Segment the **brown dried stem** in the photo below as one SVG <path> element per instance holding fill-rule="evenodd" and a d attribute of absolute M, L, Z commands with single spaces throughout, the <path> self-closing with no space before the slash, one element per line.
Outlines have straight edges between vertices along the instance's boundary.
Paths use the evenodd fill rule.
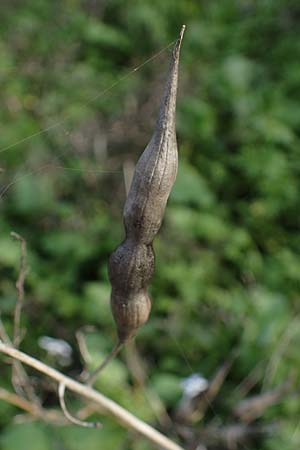
<path fill-rule="evenodd" d="M 0 388 L 0 399 L 24 411 L 29 414 L 31 418 L 44 420 L 48 423 L 52 423 L 56 425 L 66 425 L 67 422 L 62 414 L 55 410 L 46 410 L 37 406 L 37 405 L 18 395 L 3 388 Z"/>
<path fill-rule="evenodd" d="M 22 236 L 15 232 L 10 232 L 11 236 L 15 239 L 20 242 L 21 251 L 20 258 L 20 267 L 18 277 L 16 283 L 17 295 L 17 299 L 14 312 L 13 342 L 14 348 L 19 348 L 21 340 L 21 315 L 24 302 L 24 285 L 27 273 L 27 265 L 26 261 L 27 257 L 27 246 L 26 241 Z M 39 401 L 35 394 L 28 377 L 25 371 L 21 365 L 15 361 L 13 361 L 12 370 L 12 383 L 17 394 L 24 396 L 25 395 L 38 406 L 39 405 Z M 10 344 L 10 338 L 6 335 L 4 341 Z M 0 326 L 5 335 L 4 327 Z"/>
<path fill-rule="evenodd" d="M 36 395 L 32 386 L 29 378 L 24 368 L 20 362 L 16 360 L 13 361 L 13 366 L 15 370 L 15 376 L 12 377 L 12 383 L 17 394 L 23 397 L 24 393 L 28 399 L 38 407 L 40 407 L 40 403 L 39 399 Z M 3 325 L 1 318 L 0 319 L 0 339 L 6 344 L 12 347 L 12 343 Z"/>
<path fill-rule="evenodd" d="M 66 406 L 65 399 L 65 385 L 62 381 L 59 385 L 58 390 L 59 399 L 61 408 L 63 413 L 67 420 L 68 420 L 72 423 L 79 426 L 89 428 L 99 428 L 102 426 L 100 422 L 90 422 L 84 421 L 72 415 L 68 410 Z"/>
<path fill-rule="evenodd" d="M 118 353 L 119 353 L 123 346 L 123 342 L 118 341 L 112 350 L 107 356 L 101 364 L 97 367 L 95 371 L 93 371 L 91 375 L 87 378 L 86 383 L 91 387 L 96 380 L 99 374 Z"/>
<path fill-rule="evenodd" d="M 293 386 L 292 379 L 288 379 L 288 380 L 275 388 L 266 392 L 254 396 L 243 400 L 236 405 L 234 409 L 234 415 L 238 417 L 242 421 L 249 423 L 262 416 L 266 409 L 281 401 L 291 390 Z"/>
<path fill-rule="evenodd" d="M 158 421 L 162 427 L 167 427 L 170 429 L 174 429 L 174 425 L 163 403 L 160 398 L 153 389 L 147 387 L 147 374 L 142 360 L 140 356 L 136 345 L 135 340 L 131 340 L 126 344 L 125 348 L 125 352 L 126 364 L 136 384 L 143 389 L 148 402 L 153 410 Z"/>
<path fill-rule="evenodd" d="M 17 294 L 17 300 L 14 313 L 14 322 L 13 343 L 14 347 L 18 348 L 21 341 L 21 329 L 20 325 L 21 321 L 21 314 L 24 301 L 24 285 L 27 273 L 27 267 L 26 261 L 27 257 L 26 244 L 26 240 L 21 236 L 15 232 L 11 232 L 11 236 L 20 242 L 21 249 L 20 264 L 20 268 L 18 278 L 16 284 Z"/>
<path fill-rule="evenodd" d="M 85 339 L 85 332 L 90 330 L 94 331 L 96 327 L 88 326 L 84 326 L 77 330 L 75 334 L 80 354 L 83 360 L 84 366 L 84 371 L 87 371 L 86 366 L 90 363 L 91 359 L 91 356 L 88 350 L 87 345 Z"/>
<path fill-rule="evenodd" d="M 5 389 L 0 387 L 0 399 L 17 407 L 29 413 L 33 416 L 35 417 L 35 416 L 39 417 L 40 415 L 41 410 L 33 403 L 16 394 Z"/>
<path fill-rule="evenodd" d="M 63 383 L 68 389 L 92 401 L 101 407 L 107 413 L 111 415 L 122 425 L 137 432 L 145 437 L 155 444 L 165 450 L 184 450 L 183 448 L 141 420 L 139 419 L 116 403 L 99 392 L 68 377 L 62 374 L 56 370 L 36 359 L 0 341 L 0 352 L 9 356 L 23 363 L 48 376 L 59 383 Z"/>

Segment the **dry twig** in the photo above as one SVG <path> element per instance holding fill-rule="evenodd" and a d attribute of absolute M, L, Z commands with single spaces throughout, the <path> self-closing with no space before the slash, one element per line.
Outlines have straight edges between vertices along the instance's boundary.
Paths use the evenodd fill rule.
<path fill-rule="evenodd" d="M 80 354 L 83 360 L 84 366 L 84 372 L 88 371 L 87 370 L 86 366 L 91 362 L 91 356 L 88 350 L 85 338 L 85 332 L 91 331 L 95 331 L 95 327 L 91 326 L 83 326 L 77 330 L 75 334 Z"/>
<path fill-rule="evenodd" d="M 24 301 L 24 285 L 27 273 L 26 261 L 27 255 L 26 249 L 27 245 L 26 244 L 26 240 L 21 236 L 15 232 L 11 232 L 10 235 L 20 242 L 21 248 L 20 264 L 20 268 L 18 278 L 16 283 L 17 293 L 18 293 L 17 298 L 17 302 L 15 307 L 14 318 L 14 323 L 13 344 L 15 348 L 18 348 L 21 340 L 21 329 L 20 325 L 21 319 L 21 313 Z"/>
<path fill-rule="evenodd" d="M 118 341 L 112 350 L 100 365 L 89 375 L 85 381 L 89 386 L 92 386 L 96 380 L 99 374 L 109 363 L 109 362 L 113 360 L 118 353 L 119 353 L 123 346 L 123 342 Z"/>
<path fill-rule="evenodd" d="M 0 352 L 9 356 L 29 366 L 53 379 L 59 383 L 63 383 L 68 389 L 92 401 L 101 407 L 106 412 L 110 414 L 122 425 L 137 432 L 145 437 L 155 444 L 165 450 L 183 450 L 183 448 L 156 430 L 152 427 L 136 417 L 116 403 L 99 392 L 68 377 L 38 360 L 0 341 Z"/>
<path fill-rule="evenodd" d="M 219 447 L 223 449 L 236 450 L 240 448 L 248 448 L 245 446 L 255 439 L 274 432 L 276 428 L 274 424 L 264 425 L 229 424 L 223 427 L 213 426 L 209 426 L 199 433 L 197 441 L 203 443 L 208 447 Z"/>
<path fill-rule="evenodd" d="M 5 389 L 0 387 L 0 399 L 17 407 L 29 413 L 33 416 L 36 417 L 34 416 L 40 417 L 40 408 L 39 408 L 33 403 L 16 394 Z"/>
<path fill-rule="evenodd" d="M 37 405 L 18 395 L 3 388 L 0 388 L 0 399 L 10 404 L 19 408 L 29 414 L 31 418 L 36 419 L 40 419 L 45 421 L 49 423 L 52 423 L 56 425 L 65 425 L 68 423 L 62 414 L 55 410 L 46 410 L 37 406 Z"/>
<path fill-rule="evenodd" d="M 16 374 L 16 376 L 12 378 L 12 383 L 17 394 L 23 397 L 23 394 L 26 394 L 27 399 L 40 408 L 40 403 L 39 399 L 36 395 L 32 386 L 29 378 L 25 370 L 20 362 L 15 359 L 13 362 Z M 1 318 L 0 319 L 0 338 L 6 345 L 13 346 L 11 341 L 3 325 Z"/>
<path fill-rule="evenodd" d="M 245 422 L 251 422 L 263 415 L 263 414 L 268 407 L 272 406 L 282 400 L 290 391 L 292 387 L 292 381 L 288 380 L 280 385 L 274 389 L 252 397 L 244 399 L 236 405 L 233 411 L 235 416 L 236 416 L 241 420 Z"/>
<path fill-rule="evenodd" d="M 68 410 L 66 406 L 65 399 L 65 385 L 62 381 L 59 385 L 58 390 L 59 399 L 61 408 L 65 417 L 73 424 L 88 428 L 99 428 L 102 426 L 100 422 L 89 422 L 81 420 L 71 414 Z"/>
<path fill-rule="evenodd" d="M 146 386 L 147 379 L 147 375 L 146 370 L 139 354 L 136 344 L 134 340 L 131 340 L 125 347 L 125 352 L 126 364 L 136 384 L 141 387 L 144 392 L 145 396 L 155 414 L 156 417 L 161 426 L 165 428 L 174 429 L 174 425 L 163 403 L 158 395 L 150 388 Z"/>
<path fill-rule="evenodd" d="M 6 331 L 0 318 L 0 338 L 7 344 L 18 348 L 21 341 L 21 314 L 24 301 L 24 287 L 27 271 L 26 262 L 27 254 L 26 247 L 27 247 L 25 239 L 17 233 L 11 232 L 11 236 L 20 242 L 21 247 L 20 264 L 19 274 L 16 282 L 17 296 L 17 301 L 15 307 L 14 314 L 13 345 Z M 13 360 L 12 369 L 12 383 L 17 394 L 21 397 L 27 397 L 36 407 L 41 409 L 39 398 L 36 395 L 26 372 L 20 362 Z"/>

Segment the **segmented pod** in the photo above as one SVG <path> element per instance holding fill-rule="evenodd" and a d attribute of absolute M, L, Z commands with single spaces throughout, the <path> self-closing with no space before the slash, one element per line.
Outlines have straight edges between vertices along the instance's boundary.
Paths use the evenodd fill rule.
<path fill-rule="evenodd" d="M 126 237 L 124 241 L 112 254 L 109 261 L 109 276 L 112 287 L 111 300 L 112 313 L 117 326 L 119 342 L 124 342 L 134 336 L 138 328 L 147 321 L 151 308 L 151 302 L 147 290 L 150 281 L 154 271 L 154 253 L 152 245 L 153 240 L 160 228 L 162 222 L 167 201 L 177 174 L 178 157 L 175 126 L 176 102 L 178 75 L 179 53 L 185 27 L 182 27 L 181 33 L 173 51 L 171 64 L 156 126 L 152 138 L 137 163 L 130 189 L 125 204 L 123 216 Z"/>

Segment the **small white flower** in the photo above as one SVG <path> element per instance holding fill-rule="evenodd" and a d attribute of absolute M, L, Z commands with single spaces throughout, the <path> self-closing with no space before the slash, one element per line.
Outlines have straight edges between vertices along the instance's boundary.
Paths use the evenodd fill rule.
<path fill-rule="evenodd" d="M 63 366 L 67 366 L 71 363 L 72 357 L 72 349 L 70 345 L 65 341 L 61 339 L 57 339 L 47 336 L 41 336 L 38 340 L 39 346 L 48 352 L 52 356 L 56 357 L 59 363 Z"/>
<path fill-rule="evenodd" d="M 193 374 L 188 377 L 182 380 L 181 385 L 183 389 L 183 394 L 187 397 L 192 398 L 203 392 L 207 389 L 209 385 L 208 380 L 203 377 L 202 375 L 198 374 Z"/>

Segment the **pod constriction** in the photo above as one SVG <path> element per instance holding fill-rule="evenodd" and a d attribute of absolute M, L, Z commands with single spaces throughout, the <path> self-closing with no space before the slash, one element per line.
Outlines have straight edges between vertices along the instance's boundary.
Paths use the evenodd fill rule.
<path fill-rule="evenodd" d="M 185 27 L 183 25 L 179 38 L 176 43 L 172 55 L 172 59 L 156 125 L 152 138 L 137 163 L 129 192 L 126 201 L 123 214 L 126 237 L 123 243 L 112 253 L 109 263 L 109 277 L 112 285 L 111 302 L 112 311 L 117 327 L 120 342 L 124 342 L 133 336 L 141 325 L 147 321 L 151 308 L 151 304 L 147 289 L 154 271 L 154 252 L 152 246 L 153 239 L 159 230 L 162 222 L 167 201 L 177 174 L 178 157 L 176 137 L 176 102 L 178 75 L 179 54 Z"/>

